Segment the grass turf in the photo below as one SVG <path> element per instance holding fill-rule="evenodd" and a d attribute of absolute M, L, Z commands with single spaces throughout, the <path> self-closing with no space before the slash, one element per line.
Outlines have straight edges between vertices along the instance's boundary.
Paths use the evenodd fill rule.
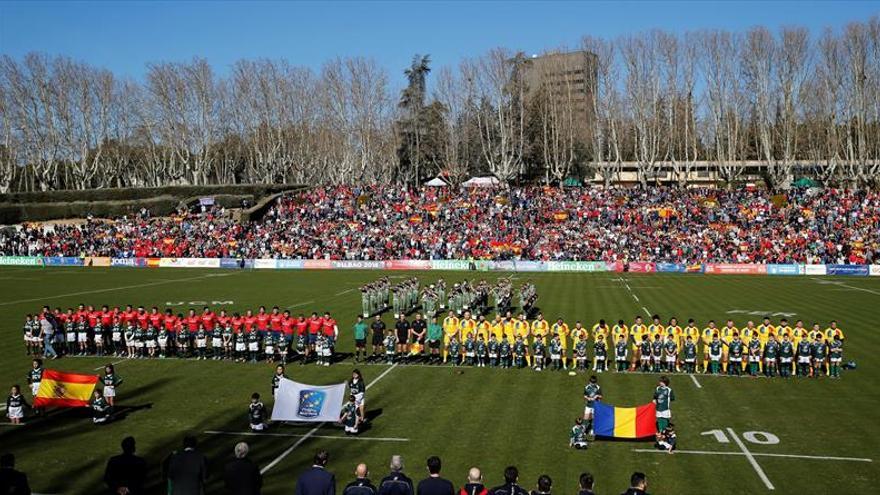
<path fill-rule="evenodd" d="M 204 361 L 122 361 L 116 371 L 125 379 L 117 402 L 127 413 L 122 420 L 97 428 L 79 411 L 59 412 L 21 427 L 0 426 L 0 450 L 16 453 L 18 467 L 29 474 L 34 491 L 45 493 L 99 493 L 105 461 L 119 451 L 119 440 L 133 434 L 151 467 L 151 492 L 161 493 L 159 467 L 163 458 L 179 446 L 184 433 L 195 433 L 210 462 L 209 493 L 220 493 L 222 468 L 240 439 L 251 443 L 251 458 L 264 467 L 298 441 L 299 445 L 265 474 L 264 494 L 292 493 L 298 471 L 308 467 L 315 449 L 326 448 L 341 490 L 359 461 L 367 462 L 375 482 L 384 475 L 391 454 L 404 454 L 409 474 L 417 480 L 424 475 L 424 458 L 435 453 L 444 460 L 444 475 L 462 485 L 468 466 L 481 466 L 487 485 L 501 484 L 505 465 L 519 465 L 521 485 L 532 489 L 539 474 L 550 474 L 557 492 L 574 492 L 580 471 L 592 471 L 600 494 L 624 491 L 633 470 L 646 471 L 652 493 L 762 493 L 770 490 L 726 428 L 731 428 L 750 453 L 871 458 L 874 462 L 758 456 L 754 460 L 778 493 L 866 493 L 880 482 L 880 433 L 876 421 L 880 400 L 876 321 L 880 279 L 601 273 L 597 274 L 516 274 L 516 285 L 528 279 L 537 285 L 540 307 L 551 321 L 561 314 L 571 326 L 579 319 L 589 326 L 600 318 L 631 321 L 635 315 L 651 313 L 705 322 L 733 317 L 739 326 L 766 313 L 789 313 L 809 324 L 837 319 L 848 336 L 844 359 L 858 362 L 858 370 L 845 372 L 842 380 L 776 380 L 696 376 L 700 387 L 685 375 L 671 377 L 677 397 L 673 412 L 682 451 L 731 452 L 739 455 L 687 454 L 667 455 L 635 450 L 652 448 L 650 443 L 599 441 L 583 452 L 567 448 L 567 431 L 582 408 L 583 375 L 523 370 L 465 369 L 396 366 L 367 392 L 367 411 L 375 418 L 362 438 L 391 438 L 409 441 L 349 440 L 335 425 L 325 425 L 304 441 L 313 426 L 277 426 L 261 437 L 205 432 L 246 432 L 248 396 L 255 390 L 268 397 L 273 366 Z M 278 305 L 295 313 L 331 310 L 340 322 L 340 351 L 351 350 L 353 315 L 361 308 L 357 287 L 382 275 L 374 271 L 247 271 L 176 269 L 22 268 L 0 268 L 0 322 L 2 326 L 0 372 L 3 385 L 24 384 L 29 362 L 21 344 L 22 316 L 46 304 L 65 308 L 76 304 L 165 306 L 180 303 L 175 312 L 215 301 L 232 301 L 224 306 L 232 310 Z M 605 373 L 599 377 L 608 403 L 624 406 L 649 402 L 657 376 Z M 288 374 L 298 381 L 320 384 L 346 380 L 353 366 L 350 360 L 328 368 L 291 366 Z M 108 358 L 69 358 L 46 363 L 52 368 L 94 373 Z M 497 273 L 392 272 L 393 277 L 416 275 L 426 284 L 444 276 L 448 282 L 475 277 L 497 278 Z M 770 432 L 780 443 L 760 445 L 742 438 L 749 431 Z M 385 365 L 361 366 L 368 384 L 389 368 Z M 703 433 L 717 428 L 727 433 L 727 444 Z"/>

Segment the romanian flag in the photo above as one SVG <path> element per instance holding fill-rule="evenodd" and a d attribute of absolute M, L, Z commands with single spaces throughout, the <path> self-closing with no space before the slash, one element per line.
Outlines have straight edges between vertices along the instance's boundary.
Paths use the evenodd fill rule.
<path fill-rule="evenodd" d="M 656 433 L 655 404 L 652 402 L 642 406 L 626 408 L 622 407 L 616 407 L 597 401 L 594 405 L 594 418 L 593 427 L 596 436 L 630 439 L 653 437 Z"/>
<path fill-rule="evenodd" d="M 48 406 L 63 407 L 87 407 L 89 403 L 99 377 L 95 375 L 69 373 L 48 369 L 44 371 L 38 392 L 34 401 L 34 407 L 44 407 Z"/>

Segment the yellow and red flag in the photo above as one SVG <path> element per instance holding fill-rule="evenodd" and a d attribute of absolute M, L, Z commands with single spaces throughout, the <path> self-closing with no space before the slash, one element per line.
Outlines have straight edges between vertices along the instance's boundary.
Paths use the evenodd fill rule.
<path fill-rule="evenodd" d="M 50 406 L 59 407 L 87 407 L 89 403 L 99 377 L 94 375 L 71 373 L 48 369 L 43 372 L 42 380 L 33 404 L 37 408 Z"/>

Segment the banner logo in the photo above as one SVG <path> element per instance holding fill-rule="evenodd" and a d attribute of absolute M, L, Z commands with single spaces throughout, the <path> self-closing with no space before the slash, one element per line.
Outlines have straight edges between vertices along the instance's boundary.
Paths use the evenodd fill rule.
<path fill-rule="evenodd" d="M 326 399 L 326 392 L 320 390 L 306 389 L 300 391 L 299 406 L 297 413 L 298 416 L 305 418 L 314 418 L 319 416 L 320 414 Z"/>

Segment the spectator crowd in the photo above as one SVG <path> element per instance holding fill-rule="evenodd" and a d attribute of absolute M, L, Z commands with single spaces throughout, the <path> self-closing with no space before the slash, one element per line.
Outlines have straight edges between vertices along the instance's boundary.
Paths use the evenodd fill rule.
<path fill-rule="evenodd" d="M 692 263 L 817 263 L 850 264 L 875 263 L 880 245 L 880 192 L 838 189 L 794 189 L 777 194 L 759 189 L 676 189 L 657 187 L 642 189 L 563 189 L 533 186 L 508 188 L 439 188 L 405 189 L 380 186 L 357 188 L 341 186 L 316 188 L 280 198 L 261 220 L 242 225 L 214 210 L 157 218 L 142 214 L 109 221 L 91 220 L 75 225 L 26 225 L 0 233 L 0 254 L 46 256 L 261 258 L 363 260 L 491 259 L 621 261 Z"/>

